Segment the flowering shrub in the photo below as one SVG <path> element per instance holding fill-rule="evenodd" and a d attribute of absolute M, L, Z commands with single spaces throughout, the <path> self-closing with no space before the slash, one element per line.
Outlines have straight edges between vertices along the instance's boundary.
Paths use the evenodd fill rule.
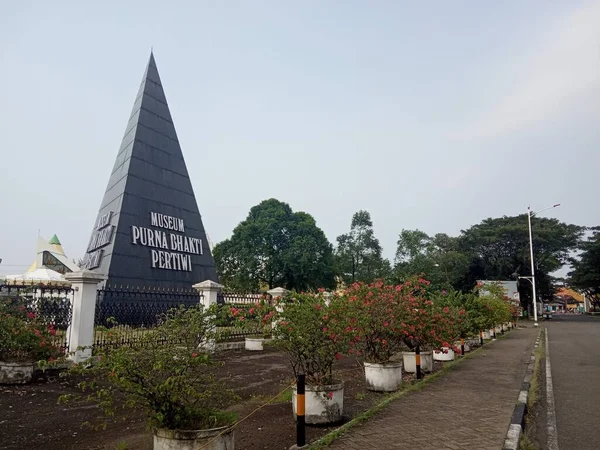
<path fill-rule="evenodd" d="M 404 299 L 405 317 L 404 342 L 409 349 L 414 350 L 417 346 L 422 350 L 440 349 L 444 347 L 452 347 L 452 343 L 459 338 L 466 319 L 466 310 L 458 305 L 438 303 L 433 300 L 431 294 L 426 291 L 430 283 L 423 278 L 409 280 L 406 284 L 410 289 L 409 294 Z M 441 295 L 447 295 L 443 291 Z"/>
<path fill-rule="evenodd" d="M 276 309 L 272 302 L 263 296 L 261 299 L 251 306 L 246 305 L 230 306 L 228 312 L 233 321 L 234 327 L 244 329 L 262 335 L 263 338 L 270 338 L 272 334 L 273 323 L 276 315 Z"/>
<path fill-rule="evenodd" d="M 457 291 L 441 291 L 441 292 L 429 294 L 435 306 L 442 309 L 446 307 L 450 309 L 451 313 L 454 317 L 455 326 L 453 331 L 456 335 L 455 338 L 465 338 L 478 333 L 479 329 L 476 322 L 476 310 L 473 309 L 473 302 L 477 301 L 477 296 L 471 293 L 467 294 Z"/>
<path fill-rule="evenodd" d="M 335 360 L 341 358 L 343 347 L 343 341 L 332 327 L 332 321 L 330 309 L 322 292 L 315 294 L 288 294 L 282 301 L 283 311 L 279 313 L 275 328 L 276 338 L 273 345 L 287 353 L 295 375 L 305 374 L 307 383 L 313 385 L 324 385 L 334 383 L 332 368 Z"/>
<path fill-rule="evenodd" d="M 97 404 L 107 415 L 112 416 L 124 407 L 144 410 L 152 427 L 174 429 L 205 429 L 231 424 L 235 417 L 222 411 L 236 397 L 217 380 L 215 370 L 218 364 L 213 359 L 204 344 L 215 337 L 214 321 L 217 310 L 216 306 L 206 309 L 201 307 L 183 308 L 171 310 L 157 327 L 146 332 L 136 345 L 105 349 L 95 354 L 92 359 L 71 368 L 69 373 L 84 376 L 85 381 L 78 385 L 86 392 L 80 396 L 67 395 L 61 397 L 61 401 L 87 401 Z"/>
<path fill-rule="evenodd" d="M 394 286 L 386 285 L 380 280 L 370 284 L 354 283 L 341 295 L 332 298 L 330 306 L 333 332 L 344 345 L 348 353 L 359 357 L 369 363 L 383 363 L 388 361 L 394 354 L 398 352 L 403 342 L 403 333 L 406 327 L 405 320 L 405 311 L 403 300 L 411 286 L 407 285 Z"/>
<path fill-rule="evenodd" d="M 9 362 L 23 361 L 28 362 L 52 361 L 62 356 L 60 349 L 53 344 L 57 332 L 52 324 L 48 324 L 41 320 L 37 314 L 29 309 L 24 301 L 18 298 L 2 299 L 0 306 L 0 361 Z"/>

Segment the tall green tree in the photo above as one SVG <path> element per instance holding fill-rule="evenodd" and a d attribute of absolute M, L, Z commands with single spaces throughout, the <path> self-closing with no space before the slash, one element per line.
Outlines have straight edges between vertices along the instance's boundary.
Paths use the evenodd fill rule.
<path fill-rule="evenodd" d="M 572 270 L 568 275 L 568 281 L 570 285 L 585 293 L 587 297 L 596 309 L 600 308 L 600 227 L 596 227 L 592 229 L 592 234 L 587 240 L 582 242 L 580 247 L 581 253 L 576 257 L 571 259 Z"/>
<path fill-rule="evenodd" d="M 389 261 L 382 256 L 382 247 L 374 234 L 372 221 L 369 212 L 360 210 L 353 215 L 350 232 L 337 237 L 337 246 L 335 254 L 337 271 L 345 283 L 351 283 L 356 281 L 369 282 L 379 278 L 385 278 L 389 276 L 391 269 Z"/>
<path fill-rule="evenodd" d="M 477 279 L 498 280 L 514 279 L 514 273 L 524 276 L 530 276 L 529 236 L 528 231 L 527 214 L 511 217 L 489 218 L 460 233 L 458 250 L 468 256 L 470 265 L 461 285 L 466 290 L 472 288 Z M 584 227 L 564 223 L 552 218 L 534 217 L 532 221 L 534 258 L 536 283 L 541 298 L 550 298 L 554 290 L 554 280 L 551 274 L 568 262 L 570 253 L 577 248 L 584 231 Z M 523 304 L 531 303 L 531 284 L 526 280 L 520 280 L 519 289 Z"/>
<path fill-rule="evenodd" d="M 394 271 L 394 280 L 400 282 L 413 276 L 423 274 L 432 283 L 432 287 L 439 290 L 457 288 L 461 285 L 463 279 L 469 268 L 469 262 L 468 257 L 459 251 L 458 238 L 449 236 L 443 233 L 439 233 L 432 237 L 420 230 L 402 230 L 398 239 Z"/>
<path fill-rule="evenodd" d="M 215 246 L 213 253 L 220 280 L 228 288 L 239 290 L 257 290 L 264 287 L 271 288 L 280 286 L 290 290 L 302 291 L 322 287 L 329 288 L 335 286 L 333 250 L 324 233 L 317 225 L 313 217 L 303 212 L 293 212 L 289 205 L 275 199 L 269 199 L 252 208 L 247 218 L 234 229 L 233 236 Z"/>

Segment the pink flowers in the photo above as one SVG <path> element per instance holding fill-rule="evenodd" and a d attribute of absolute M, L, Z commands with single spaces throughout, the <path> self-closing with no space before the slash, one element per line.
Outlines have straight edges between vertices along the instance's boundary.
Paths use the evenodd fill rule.
<path fill-rule="evenodd" d="M 26 315 L 28 319 L 32 319 L 32 320 L 36 318 L 36 317 L 35 313 L 31 312 L 27 312 Z"/>

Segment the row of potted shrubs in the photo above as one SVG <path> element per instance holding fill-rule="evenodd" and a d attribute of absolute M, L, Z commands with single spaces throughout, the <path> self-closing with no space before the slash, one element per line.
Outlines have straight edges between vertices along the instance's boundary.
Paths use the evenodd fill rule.
<path fill-rule="evenodd" d="M 142 335 L 137 345 L 97 349 L 90 361 L 70 367 L 69 373 L 83 375 L 82 395 L 61 396 L 63 402 L 93 401 L 111 417 L 127 408 L 144 409 L 154 432 L 154 448 L 186 448 L 234 448 L 232 426 L 237 418 L 227 409 L 237 401 L 236 394 L 217 377 L 218 360 L 213 353 L 215 340 L 223 339 L 223 331 L 217 326 L 225 320 L 239 327 L 261 331 L 260 339 L 271 339 L 270 344 L 287 353 L 294 375 L 304 374 L 306 378 L 306 423 L 326 423 L 341 420 L 343 412 L 343 383 L 335 376 L 334 363 L 345 355 L 356 357 L 364 363 L 367 388 L 379 391 L 394 391 L 401 383 L 402 365 L 396 358 L 405 351 L 404 369 L 410 371 L 415 362 L 409 357 L 417 348 L 423 353 L 437 350 L 442 356 L 456 349 L 456 342 L 462 338 L 478 337 L 480 332 L 511 321 L 516 317 L 516 309 L 497 287 L 486 287 L 486 294 L 430 291 L 427 280 L 415 278 L 399 285 L 386 285 L 380 281 L 370 284 L 355 283 L 342 292 L 292 293 L 274 300 L 262 299 L 250 307 L 218 306 L 173 309 L 157 326 Z M 0 317 L 0 339 L 10 335 L 10 345 L 0 343 L 0 360 L 23 358 L 51 360 L 57 357 L 57 350 L 52 348 L 40 354 L 40 343 L 53 333 L 28 310 L 3 311 Z M 22 332 L 37 339 L 16 345 Z"/>

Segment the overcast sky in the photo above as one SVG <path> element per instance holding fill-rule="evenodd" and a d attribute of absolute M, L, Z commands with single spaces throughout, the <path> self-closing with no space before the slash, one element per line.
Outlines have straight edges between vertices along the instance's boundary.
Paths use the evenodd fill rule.
<path fill-rule="evenodd" d="M 600 1 L 455 1 L 451 2 L 379 1 L 113 1 L 39 1 L 2 2 L 0 18 L 0 253 L 2 274 L 23 272 L 34 259 L 37 232 L 48 239 L 56 232 L 70 258 L 83 256 L 150 51 L 154 53 L 205 226 L 213 244 L 227 238 L 252 206 L 272 196 L 312 215 L 331 241 L 349 229 L 352 214 L 361 208 L 369 211 L 386 256 L 393 258 L 398 234 L 403 228 L 454 234 L 485 218 L 523 213 L 529 203 L 537 209 L 559 201 L 563 206 L 548 213 L 561 220 L 587 226 L 600 225 L 600 209 L 597 202 L 600 153 Z"/>

